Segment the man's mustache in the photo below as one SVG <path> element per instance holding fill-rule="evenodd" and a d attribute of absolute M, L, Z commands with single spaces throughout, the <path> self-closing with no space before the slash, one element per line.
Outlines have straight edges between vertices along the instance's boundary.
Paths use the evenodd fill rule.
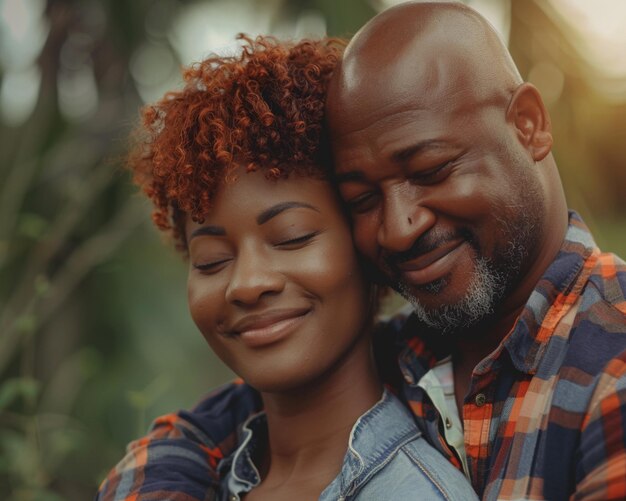
<path fill-rule="evenodd" d="M 461 239 L 466 240 L 473 245 L 473 239 L 471 234 L 468 230 L 446 231 L 431 230 L 417 239 L 410 248 L 405 251 L 389 254 L 384 257 L 384 261 L 390 269 L 397 270 L 400 265 L 430 252 L 453 240 L 457 240 Z"/>

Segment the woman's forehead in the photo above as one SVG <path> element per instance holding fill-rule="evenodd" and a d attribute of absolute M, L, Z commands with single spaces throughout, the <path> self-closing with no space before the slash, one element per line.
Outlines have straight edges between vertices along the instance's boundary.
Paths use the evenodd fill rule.
<path fill-rule="evenodd" d="M 223 179 L 213 195 L 210 210 L 202 216 L 202 221 L 193 221 L 191 217 L 187 216 L 186 220 L 188 224 L 201 224 L 216 217 L 228 216 L 232 219 L 247 217 L 256 217 L 268 208 L 281 204 L 292 204 L 294 208 L 310 206 L 325 212 L 334 212 L 340 210 L 338 198 L 336 191 L 327 179 L 319 178 L 293 173 L 286 177 L 273 178 L 264 170 L 247 171 L 245 167 L 240 166 Z"/>

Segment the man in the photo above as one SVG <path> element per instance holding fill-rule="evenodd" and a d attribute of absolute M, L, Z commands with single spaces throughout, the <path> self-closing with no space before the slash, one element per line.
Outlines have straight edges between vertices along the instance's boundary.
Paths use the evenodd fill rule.
<path fill-rule="evenodd" d="M 482 17 L 462 4 L 403 4 L 376 17 L 353 38 L 328 92 L 327 110 L 341 195 L 352 210 L 355 244 L 414 306 L 415 318 L 406 334 L 425 339 L 401 356 L 406 396 L 427 436 L 454 462 L 460 461 L 478 493 L 489 499 L 535 498 L 562 499 L 573 494 L 601 499 L 626 497 L 626 324 L 624 294 L 626 275 L 623 263 L 613 256 L 600 253 L 577 216 L 569 216 L 551 148 L 550 120 L 536 88 L 522 81 L 505 47 Z M 452 355 L 447 369 L 453 376 L 454 397 L 447 406 L 428 394 L 428 379 L 420 383 L 439 354 Z M 453 428 L 457 413 L 463 417 L 464 438 L 456 447 L 441 429 Z M 445 376 L 445 362 L 436 369 Z"/>
<path fill-rule="evenodd" d="M 352 213 L 356 246 L 410 302 L 414 312 L 397 336 L 402 393 L 427 439 L 470 478 L 476 491 L 485 499 L 626 499 L 626 267 L 618 257 L 600 252 L 578 215 L 568 213 L 551 146 L 550 120 L 537 89 L 522 81 L 505 47 L 483 17 L 459 3 L 406 3 L 381 13 L 366 25 L 352 40 L 328 92 L 327 112 L 340 191 Z M 133 460 L 148 451 L 138 447 L 110 482 L 157 483 L 160 474 L 168 491 L 176 490 L 176 481 L 191 500 L 211 483 L 208 472 L 195 478 L 179 474 L 180 461 L 193 461 L 213 471 L 221 455 L 232 449 L 235 429 L 256 406 L 246 386 L 231 386 L 216 394 L 209 403 L 191 413 L 181 413 L 174 422 L 158 423 L 151 436 L 151 457 Z M 388 349 L 393 335 L 380 339 Z M 104 484 L 103 499 L 112 494 Z"/>

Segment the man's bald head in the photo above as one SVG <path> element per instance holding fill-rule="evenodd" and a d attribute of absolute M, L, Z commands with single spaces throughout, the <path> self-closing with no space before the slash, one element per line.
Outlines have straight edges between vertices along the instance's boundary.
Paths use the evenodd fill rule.
<path fill-rule="evenodd" d="M 363 112 L 363 103 L 375 102 L 378 93 L 389 93 L 397 97 L 395 101 L 399 107 L 405 106 L 405 99 L 419 100 L 419 93 L 424 93 L 430 104 L 435 99 L 442 99 L 441 105 L 460 92 L 479 101 L 508 100 L 522 80 L 506 48 L 492 26 L 475 11 L 459 3 L 408 2 L 386 10 L 367 23 L 353 38 L 347 48 L 342 62 L 335 75 L 329 91 L 328 106 L 331 128 L 335 112 L 344 115 L 353 103 Z"/>

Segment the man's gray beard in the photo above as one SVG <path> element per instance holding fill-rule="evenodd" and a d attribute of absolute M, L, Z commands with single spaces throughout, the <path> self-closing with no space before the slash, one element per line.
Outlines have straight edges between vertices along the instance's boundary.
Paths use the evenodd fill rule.
<path fill-rule="evenodd" d="M 495 304 L 503 297 L 506 287 L 505 278 L 493 268 L 485 258 L 479 258 L 476 262 L 476 266 L 464 297 L 459 301 L 453 304 L 445 304 L 435 309 L 427 310 L 412 293 L 409 286 L 404 283 L 397 283 L 397 290 L 412 305 L 416 315 L 422 322 L 435 329 L 440 330 L 444 333 L 473 325 L 493 313 Z M 436 293 L 438 289 L 445 287 L 445 283 L 438 286 L 434 284 L 430 292 Z"/>
<path fill-rule="evenodd" d="M 512 286 L 519 273 L 522 263 L 528 254 L 527 245 L 523 244 L 529 240 L 533 226 L 531 221 L 522 216 L 523 223 L 519 227 L 519 231 L 514 239 L 509 242 L 498 263 L 484 257 L 476 257 L 476 264 L 468 285 L 466 293 L 461 300 L 453 304 L 445 304 L 437 308 L 427 310 L 412 293 L 410 286 L 402 282 L 396 282 L 393 287 L 412 305 L 416 315 L 423 323 L 444 333 L 454 332 L 476 324 L 493 314 L 494 310 Z M 446 286 L 445 278 L 422 288 L 428 293 L 435 295 Z"/>

